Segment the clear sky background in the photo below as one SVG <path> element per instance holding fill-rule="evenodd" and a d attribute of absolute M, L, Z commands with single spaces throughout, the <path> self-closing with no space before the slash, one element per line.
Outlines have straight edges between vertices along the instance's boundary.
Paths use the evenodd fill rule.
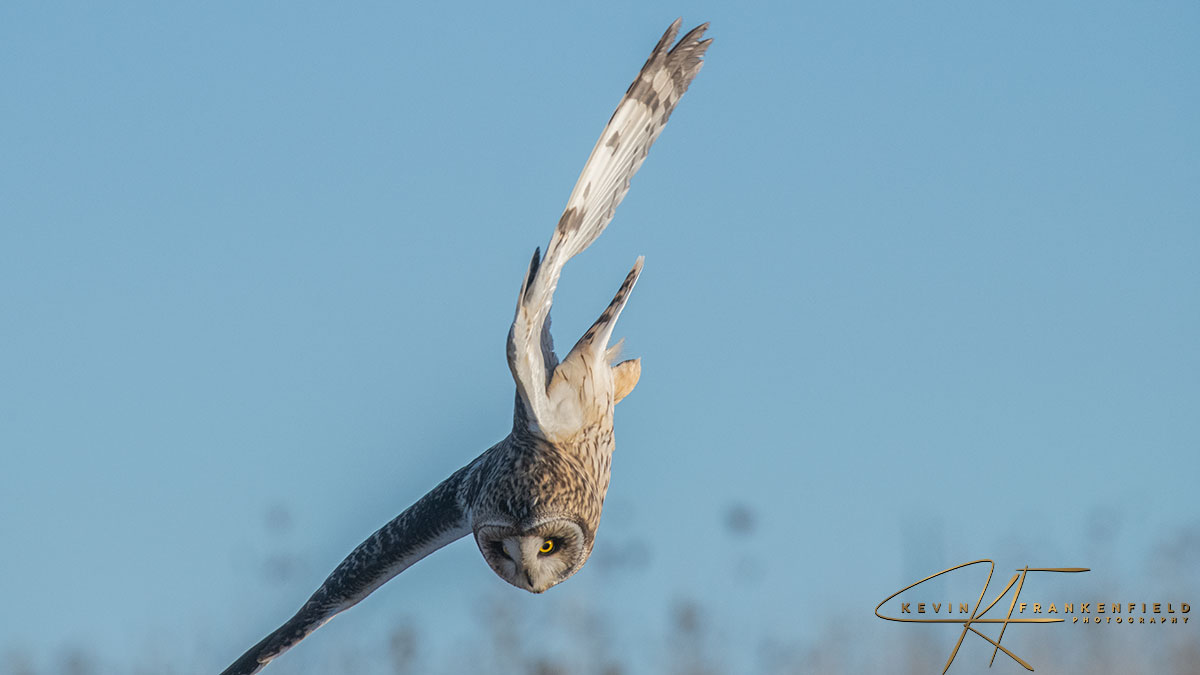
<path fill-rule="evenodd" d="M 680 3 L 605 2 L 586 5 L 223 3 L 5 3 L 0 16 L 0 671 L 68 672 L 72 657 L 98 672 L 215 673 L 290 614 L 359 541 L 510 430 L 513 390 L 503 350 L 520 280 L 534 246 L 544 245 L 598 132 L 666 25 L 712 21 L 708 62 L 659 140 L 605 236 L 566 267 L 554 309 L 556 340 L 569 346 L 602 309 L 638 254 L 646 270 L 616 331 L 643 362 L 642 383 L 619 408 L 613 484 L 593 560 L 573 579 L 543 596 L 526 595 L 495 578 L 470 542 L 459 542 L 414 567 L 278 661 L 274 673 L 381 672 L 390 625 L 416 632 L 422 668 L 444 673 L 469 663 L 500 673 L 512 665 L 482 657 L 481 617 L 502 616 L 534 652 L 574 667 L 577 635 L 599 635 L 628 670 L 660 672 L 678 650 L 670 628 L 690 602 L 700 609 L 714 658 L 730 670 L 767 669 L 765 658 L 851 671 L 923 636 L 943 660 L 958 633 L 880 622 L 874 604 L 918 578 L 974 558 L 996 558 L 999 576 L 1021 565 L 1092 567 L 1088 575 L 1043 583 L 1041 596 L 1130 602 L 1200 600 L 1200 124 L 1200 7 L 1193 3 Z M 1105 629 L 1127 663 L 1143 665 L 1200 628 Z M 1042 644 L 1038 672 L 1064 672 L 1083 627 L 1012 631 L 1010 648 Z M 984 668 L 981 646 L 953 668 Z M 580 615 L 601 626 L 569 632 Z M 992 672 L 1025 672 L 1000 659 Z"/>

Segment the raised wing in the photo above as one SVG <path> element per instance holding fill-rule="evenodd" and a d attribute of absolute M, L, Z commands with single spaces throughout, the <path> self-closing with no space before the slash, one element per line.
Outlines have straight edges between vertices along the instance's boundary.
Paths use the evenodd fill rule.
<path fill-rule="evenodd" d="M 587 248 L 603 232 L 629 188 L 632 176 L 636 173 L 679 100 L 704 63 L 701 58 L 712 40 L 701 40 L 708 23 L 692 29 L 672 47 L 682 22 L 678 18 L 667 30 L 619 104 L 597 142 L 573 190 L 542 259 L 535 253 L 520 293 L 516 313 L 508 341 L 508 359 L 531 430 L 540 431 L 553 420 L 546 389 L 556 363 L 549 336 L 549 312 L 561 270 L 567 260 Z"/>
<path fill-rule="evenodd" d="M 471 532 L 467 518 L 463 485 L 470 469 L 471 465 L 458 471 L 368 538 L 343 560 L 322 585 L 293 617 L 245 653 L 221 675 L 250 675 L 309 635 L 337 614 L 356 604 L 387 581 L 431 553 Z"/>

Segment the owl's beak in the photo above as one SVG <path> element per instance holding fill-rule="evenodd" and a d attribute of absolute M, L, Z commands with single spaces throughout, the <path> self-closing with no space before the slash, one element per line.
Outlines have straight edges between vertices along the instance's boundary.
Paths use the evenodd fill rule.
<path fill-rule="evenodd" d="M 526 589 L 532 593 L 539 594 L 543 593 L 554 584 L 550 584 L 540 587 L 535 585 L 529 572 L 527 570 L 525 574 L 527 585 Z"/>

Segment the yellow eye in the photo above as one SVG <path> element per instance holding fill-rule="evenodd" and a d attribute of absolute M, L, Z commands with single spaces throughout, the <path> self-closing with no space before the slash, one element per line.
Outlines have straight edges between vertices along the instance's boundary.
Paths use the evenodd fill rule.
<path fill-rule="evenodd" d="M 554 550 L 555 546 L 555 541 L 552 539 L 546 539 L 542 544 L 539 549 L 539 554 L 545 555 L 550 553 Z"/>

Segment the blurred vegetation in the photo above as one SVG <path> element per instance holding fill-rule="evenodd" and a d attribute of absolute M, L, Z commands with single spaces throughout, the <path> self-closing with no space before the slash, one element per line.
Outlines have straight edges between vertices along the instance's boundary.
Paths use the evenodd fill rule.
<path fill-rule="evenodd" d="M 656 608 L 669 618 L 665 632 L 644 637 L 655 642 L 667 659 L 652 672 L 674 675 L 721 675 L 742 672 L 782 675 L 796 673 L 941 673 L 958 631 L 887 630 L 863 607 L 863 616 L 824 619 L 814 640 L 785 643 L 765 637 L 756 645 L 732 644 L 722 626 L 721 617 L 698 596 L 662 600 L 668 607 L 638 608 L 641 616 Z M 344 655 L 336 672 L 396 674 L 478 672 L 524 675 L 621 675 L 647 671 L 644 662 L 627 658 L 629 647 L 613 636 L 618 619 L 590 608 L 575 607 L 553 621 L 567 640 L 557 645 L 559 658 L 547 653 L 538 631 L 523 630 L 514 606 L 497 595 L 485 599 L 478 617 L 480 642 L 469 653 L 432 653 L 416 621 L 401 618 L 383 632 L 382 643 Z M 1134 673 L 1200 673 L 1200 628 L 1189 625 L 1166 635 L 1160 632 L 1122 633 L 1119 628 L 1078 629 L 1071 635 L 1023 635 L 1018 651 L 1040 672 Z M 36 654 L 8 645 L 0 655 L 0 675 L 70 675 L 199 673 L 204 671 L 172 661 L 169 649 L 156 655 L 153 663 L 101 664 L 85 646 L 65 647 L 52 654 Z M 1178 598 L 1195 598 L 1200 567 L 1200 524 L 1191 524 L 1158 539 L 1142 570 L 1118 572 L 1153 580 L 1150 587 Z M 294 520 L 284 506 L 273 506 L 266 512 L 263 525 L 275 542 L 258 562 L 264 581 L 291 583 L 300 564 L 285 542 Z M 637 541 L 612 545 L 598 561 L 609 573 L 636 574 L 647 565 Z M 744 504 L 733 504 L 722 515 L 721 527 L 731 540 L 754 536 L 757 518 L 753 509 Z M 1115 543 L 1103 513 L 1097 512 L 1082 536 L 1098 550 Z M 306 665 L 275 663 L 266 672 L 272 675 L 309 675 L 323 671 L 311 660 Z M 1101 598 L 1116 577 L 1098 574 L 1076 597 Z M 985 672 L 986 662 L 960 654 L 949 673 Z M 1026 672 L 1001 655 L 989 673 Z M 873 625 L 867 641 L 860 632 L 864 621 Z M 750 665 L 745 665 L 747 650 L 753 654 Z M 1155 640 L 1151 649 L 1142 640 Z"/>

